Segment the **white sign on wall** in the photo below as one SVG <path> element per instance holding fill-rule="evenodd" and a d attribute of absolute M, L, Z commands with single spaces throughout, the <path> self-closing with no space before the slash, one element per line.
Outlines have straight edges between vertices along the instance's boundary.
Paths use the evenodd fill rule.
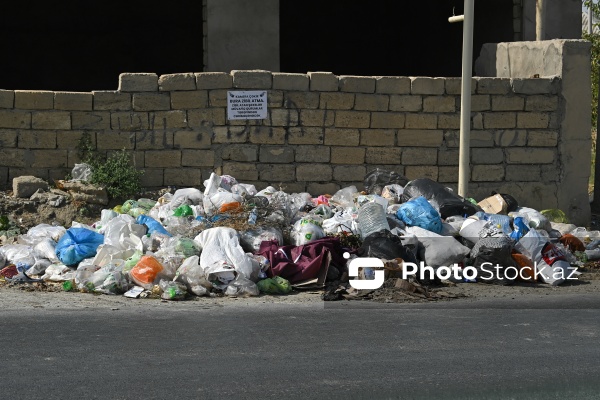
<path fill-rule="evenodd" d="M 227 116 L 228 120 L 259 119 L 267 119 L 267 91 L 227 91 Z"/>

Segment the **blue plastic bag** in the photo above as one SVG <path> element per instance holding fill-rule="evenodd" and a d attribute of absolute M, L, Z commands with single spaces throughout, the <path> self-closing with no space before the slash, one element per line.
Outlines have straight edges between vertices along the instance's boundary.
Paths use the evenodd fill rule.
<path fill-rule="evenodd" d="M 513 222 L 514 230 L 510 235 L 510 239 L 511 238 L 517 242 L 524 236 L 529 232 L 529 228 L 526 223 L 522 217 L 516 217 Z"/>
<path fill-rule="evenodd" d="M 442 223 L 440 215 L 433 207 L 422 195 L 401 205 L 396 214 L 398 218 L 402 220 L 407 226 L 417 226 L 430 231 L 440 234 L 442 230 Z"/>
<path fill-rule="evenodd" d="M 68 266 L 76 265 L 85 258 L 95 257 L 98 246 L 104 242 L 104 236 L 101 234 L 85 228 L 69 228 L 61 238 L 55 247 L 55 251 L 57 256 L 61 262 Z"/>
<path fill-rule="evenodd" d="M 141 215 L 137 217 L 136 221 L 138 224 L 145 225 L 148 229 L 148 234 L 153 234 L 151 233 L 157 232 L 166 235 L 170 237 L 173 235 L 167 231 L 162 224 L 151 217 L 145 215 Z"/>

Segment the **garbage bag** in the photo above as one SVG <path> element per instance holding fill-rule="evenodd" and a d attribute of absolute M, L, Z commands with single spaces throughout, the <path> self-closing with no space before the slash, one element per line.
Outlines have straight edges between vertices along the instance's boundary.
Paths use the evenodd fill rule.
<path fill-rule="evenodd" d="M 257 285 L 253 282 L 251 280 L 247 279 L 241 275 L 238 275 L 234 280 L 229 283 L 225 292 L 225 295 L 230 296 L 257 296 L 260 294 Z"/>
<path fill-rule="evenodd" d="M 62 236 L 66 233 L 66 229 L 61 226 L 57 226 L 46 224 L 40 224 L 36 226 L 31 228 L 27 232 L 27 236 L 34 239 L 34 244 L 43 239 L 49 238 L 56 242 L 58 242 Z"/>
<path fill-rule="evenodd" d="M 0 267 L 2 267 L 7 263 L 16 264 L 20 262 L 29 266 L 30 268 L 35 262 L 35 258 L 32 253 L 32 247 L 27 245 L 21 244 L 13 244 L 11 245 L 7 245 L 0 247 L 0 253 L 4 259 L 4 263 Z"/>
<path fill-rule="evenodd" d="M 460 197 L 439 183 L 427 178 L 420 178 L 410 182 L 404 187 L 403 198 L 406 202 L 412 198 L 422 196 L 439 212 L 440 216 L 444 219 L 448 217 L 457 215 L 462 216 L 470 216 L 481 210 L 480 207 Z"/>
<path fill-rule="evenodd" d="M 435 233 L 440 233 L 442 229 L 442 222 L 439 214 L 427 200 L 422 195 L 401 205 L 396 216 L 409 226 L 417 226 Z"/>
<path fill-rule="evenodd" d="M 384 169 L 377 168 L 371 171 L 365 176 L 364 181 L 364 185 L 366 193 L 381 195 L 384 187 L 388 185 L 395 184 L 399 185 L 404 186 L 408 183 L 408 179 L 404 176 L 393 171 L 384 170 Z"/>
<path fill-rule="evenodd" d="M 207 229 L 193 239 L 202 247 L 202 252 L 200 256 L 200 264 L 208 275 L 207 268 L 211 267 L 222 262 L 227 265 L 232 265 L 238 274 L 243 274 L 246 278 L 257 281 L 259 270 L 258 264 L 254 264 L 251 257 L 245 254 L 239 243 L 238 234 L 234 229 L 221 227 Z"/>
<path fill-rule="evenodd" d="M 155 256 L 145 255 L 140 258 L 139 262 L 129 271 L 130 278 L 138 285 L 147 289 L 152 289 L 154 283 L 164 276 L 164 267 Z"/>
<path fill-rule="evenodd" d="M 442 236 L 428 230 L 416 226 L 405 229 L 407 232 L 415 235 L 419 242 L 419 257 L 427 265 L 432 267 L 449 266 L 453 264 L 462 262 L 469 253 L 470 249 L 464 246 L 451 236 Z"/>
<path fill-rule="evenodd" d="M 523 217 L 527 224 L 530 228 L 541 229 L 548 231 L 552 230 L 552 227 L 548 218 L 543 215 L 538 211 L 534 209 L 526 207 L 519 207 L 516 211 L 508 213 L 510 214 L 508 215 L 514 218 L 519 217 Z"/>
<path fill-rule="evenodd" d="M 509 285 L 513 283 L 516 277 L 516 273 L 509 273 L 508 267 L 516 270 L 512 256 L 513 245 L 510 239 L 506 238 L 483 238 L 477 244 L 476 256 L 472 266 L 478 270 L 477 279 L 478 282 L 502 285 Z"/>
<path fill-rule="evenodd" d="M 282 233 L 278 228 L 272 227 L 257 227 L 259 228 L 244 231 L 240 233 L 240 244 L 245 251 L 254 253 L 258 251 L 262 242 L 265 241 L 277 240 L 279 243 L 283 243 L 283 237 Z"/>
<path fill-rule="evenodd" d="M 358 255 L 362 257 L 371 257 L 389 260 L 397 258 L 401 258 L 405 261 L 409 262 L 418 263 L 410 247 L 405 246 L 401 238 L 388 231 L 383 230 L 378 232 L 373 233 L 364 239 L 361 246 L 358 251 Z"/>
<path fill-rule="evenodd" d="M 167 300 L 184 300 L 186 295 L 187 290 L 185 285 L 183 283 L 161 279 L 159 283 L 159 286 L 161 290 L 161 298 Z"/>
<path fill-rule="evenodd" d="M 347 209 L 336 212 L 332 217 L 323 221 L 322 226 L 325 233 L 329 233 L 333 234 L 343 232 L 345 232 L 353 234 L 357 234 L 358 232 L 357 214 L 351 212 Z"/>
<path fill-rule="evenodd" d="M 358 193 L 356 186 L 350 186 L 341 189 L 336 192 L 329 200 L 329 204 L 337 205 L 343 208 L 354 207 L 354 195 Z"/>
<path fill-rule="evenodd" d="M 189 205 L 198 205 L 202 204 L 204 196 L 201 191 L 195 188 L 185 188 L 183 189 L 179 189 L 175 191 L 171 200 L 172 204 L 180 203 L 176 205 L 178 206 L 185 203 L 189 200 Z M 179 199 L 182 199 L 181 203 Z"/>
<path fill-rule="evenodd" d="M 175 276 L 174 281 L 184 284 L 189 292 L 198 296 L 203 296 L 207 294 L 212 286 L 207 279 L 203 268 L 200 266 L 199 257 L 195 255 L 185 259 L 177 271 Z"/>
<path fill-rule="evenodd" d="M 34 253 L 34 257 L 39 258 L 44 258 L 53 261 L 58 261 L 56 254 L 56 250 L 55 250 L 57 243 L 53 240 L 49 238 L 46 238 L 36 244 L 33 249 Z"/>
<path fill-rule="evenodd" d="M 161 223 L 146 215 L 141 215 L 137 217 L 136 222 L 141 225 L 146 225 L 149 234 L 156 232 L 163 234 L 163 235 L 172 236 L 170 232 L 169 232 L 163 227 Z"/>
<path fill-rule="evenodd" d="M 291 285 L 289 281 L 283 278 L 278 276 L 274 276 L 273 278 L 267 278 L 257 282 L 257 286 L 260 292 L 268 294 L 286 294 L 292 291 Z"/>
<path fill-rule="evenodd" d="M 309 216 L 296 221 L 293 227 L 290 235 L 293 243 L 297 246 L 306 244 L 312 241 L 325 237 L 325 234 L 322 228 L 322 221 L 320 217 L 316 216 Z"/>
<path fill-rule="evenodd" d="M 55 249 L 58 259 L 67 266 L 78 264 L 83 259 L 95 256 L 98 246 L 104 242 L 104 236 L 93 231 L 83 228 L 69 228 L 57 244 Z"/>
<path fill-rule="evenodd" d="M 562 210 L 558 209 L 547 209 L 545 210 L 541 210 L 540 213 L 547 218 L 551 222 L 568 224 L 569 222 L 568 218 L 566 215 Z"/>

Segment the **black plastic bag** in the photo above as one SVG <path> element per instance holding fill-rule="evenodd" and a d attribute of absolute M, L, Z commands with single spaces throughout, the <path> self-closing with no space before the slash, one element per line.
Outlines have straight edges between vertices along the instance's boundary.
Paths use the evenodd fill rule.
<path fill-rule="evenodd" d="M 364 186 L 366 193 L 372 194 L 381 195 L 383 188 L 388 185 L 393 184 L 398 184 L 404 186 L 408 183 L 408 179 L 404 176 L 397 173 L 393 171 L 389 171 L 378 168 L 370 172 L 365 176 L 364 181 Z"/>
<path fill-rule="evenodd" d="M 415 197 L 422 196 L 439 212 L 440 216 L 444 219 L 448 217 L 457 215 L 462 216 L 470 216 L 481 210 L 481 208 L 457 195 L 439 183 L 427 178 L 420 178 L 410 182 L 404 187 L 403 200 L 407 201 Z"/>
<path fill-rule="evenodd" d="M 507 212 L 511 212 L 516 211 L 519 206 L 517 201 L 514 197 L 509 194 L 504 194 L 493 191 L 490 195 L 500 194 L 506 203 L 507 205 Z"/>
<path fill-rule="evenodd" d="M 477 270 L 477 282 L 501 285 L 510 285 L 514 283 L 514 276 L 516 270 L 512 256 L 513 245 L 508 238 L 502 237 L 500 238 L 491 237 L 480 239 L 470 255 L 475 256 L 473 265 Z M 513 267 L 507 272 L 508 267 Z"/>

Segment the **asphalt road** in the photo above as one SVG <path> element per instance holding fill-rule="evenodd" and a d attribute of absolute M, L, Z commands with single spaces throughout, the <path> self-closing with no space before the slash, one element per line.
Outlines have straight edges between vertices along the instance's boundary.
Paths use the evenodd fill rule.
<path fill-rule="evenodd" d="M 118 399 L 209 399 L 218 398 L 251 399 L 317 398 L 346 399 L 420 398 L 425 399 L 597 399 L 600 395 L 600 320 L 600 296 L 564 297 L 551 309 L 545 299 L 511 300 L 473 305 L 378 305 L 354 302 L 293 304 L 213 305 L 154 307 L 67 309 L 11 309 L 0 313 L 0 336 L 3 342 L 0 368 L 2 379 L 0 399 L 74 399 L 87 398 Z"/>

